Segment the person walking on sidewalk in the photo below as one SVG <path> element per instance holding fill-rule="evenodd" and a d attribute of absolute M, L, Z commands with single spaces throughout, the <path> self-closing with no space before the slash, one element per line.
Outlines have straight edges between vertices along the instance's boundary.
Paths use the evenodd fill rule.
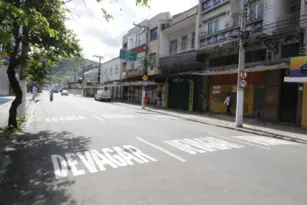
<path fill-rule="evenodd" d="M 225 105 L 226 103 L 227 109 L 227 113 L 226 114 L 232 115 L 232 110 L 231 109 L 233 101 L 230 95 L 230 93 L 229 93 L 224 102 Z"/>

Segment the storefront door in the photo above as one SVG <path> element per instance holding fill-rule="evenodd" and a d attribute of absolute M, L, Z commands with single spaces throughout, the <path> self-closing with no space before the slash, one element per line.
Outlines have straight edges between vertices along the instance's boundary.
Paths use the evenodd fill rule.
<path fill-rule="evenodd" d="M 298 83 L 283 83 L 282 88 L 280 104 L 280 121 L 282 122 L 291 123 L 295 124 L 296 122 L 297 109 L 298 89 Z"/>

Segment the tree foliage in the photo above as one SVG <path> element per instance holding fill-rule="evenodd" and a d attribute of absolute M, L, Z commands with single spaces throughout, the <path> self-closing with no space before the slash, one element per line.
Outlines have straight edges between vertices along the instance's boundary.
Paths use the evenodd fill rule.
<path fill-rule="evenodd" d="M 17 127 L 17 122 L 16 118 L 17 112 L 17 107 L 21 104 L 22 96 L 22 91 L 15 76 L 15 69 L 20 68 L 20 79 L 25 79 L 27 75 L 33 80 L 43 80 L 50 69 L 51 66 L 63 59 L 69 59 L 75 56 L 81 56 L 81 50 L 78 40 L 73 32 L 66 27 L 65 22 L 67 19 L 67 14 L 68 10 L 64 8 L 64 3 L 60 0 L 27 0 L 23 2 L 19 0 L 0 0 L 0 19 L 4 19 L 0 24 L 0 41 L 7 48 L 10 59 L 10 64 L 7 71 L 9 80 L 16 97 L 10 109 L 9 126 L 13 127 Z"/>

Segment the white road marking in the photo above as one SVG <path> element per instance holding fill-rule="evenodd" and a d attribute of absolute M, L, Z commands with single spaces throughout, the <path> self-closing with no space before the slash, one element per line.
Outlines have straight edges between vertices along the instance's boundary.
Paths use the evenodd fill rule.
<path fill-rule="evenodd" d="M 167 150 L 164 150 L 166 149 L 160 147 L 145 140 L 141 138 L 137 137 L 134 137 L 140 141 L 142 141 L 142 142 L 151 146 L 161 151 L 162 152 L 163 152 L 168 155 L 182 162 L 185 162 L 186 160 L 172 153 Z"/>
<path fill-rule="evenodd" d="M 129 114 L 102 114 L 101 116 L 107 119 L 115 119 L 130 118 L 136 118 L 136 116 Z"/>
<path fill-rule="evenodd" d="M 35 107 L 36 109 L 36 104 L 34 101 L 34 104 L 32 108 L 31 113 L 30 113 L 27 121 L 26 122 L 25 126 L 25 130 L 27 130 L 32 121 L 32 116 L 34 115 Z"/>
<path fill-rule="evenodd" d="M 156 121 L 159 119 L 152 118 L 146 115 L 143 115 L 143 117 L 153 120 L 157 120 Z"/>
<path fill-rule="evenodd" d="M 232 143 L 219 139 L 211 137 L 200 137 L 198 138 L 189 138 L 172 140 L 168 141 L 164 141 L 164 143 L 166 143 L 181 150 L 193 155 L 201 153 L 212 152 L 226 150 L 237 149 L 244 148 L 244 146 L 242 145 Z"/>
<path fill-rule="evenodd" d="M 85 120 L 86 118 L 82 116 L 78 115 L 80 116 L 68 116 L 56 117 L 46 118 L 47 123 L 48 122 L 52 122 L 65 121 L 81 120 Z"/>
<path fill-rule="evenodd" d="M 283 140 L 260 136 L 234 136 L 235 138 L 240 139 L 251 142 L 256 143 L 267 146 L 278 145 L 291 145 L 296 144 L 296 143 Z"/>
<path fill-rule="evenodd" d="M 54 170 L 54 174 L 56 179 L 66 178 L 70 172 L 74 176 L 84 175 L 86 174 L 95 173 L 99 171 L 105 171 L 111 168 L 115 169 L 116 168 L 128 166 L 132 166 L 136 164 L 145 164 L 151 162 L 156 162 L 156 159 L 144 153 L 139 149 L 133 146 L 129 145 L 123 145 L 122 147 L 116 146 L 112 148 L 104 148 L 100 150 L 90 150 L 83 153 L 79 152 L 75 153 L 68 153 L 64 155 L 51 155 L 52 162 Z"/>
<path fill-rule="evenodd" d="M 213 136 L 218 137 L 225 139 L 230 140 L 244 144 L 245 144 L 256 147 L 268 150 L 272 150 L 270 148 L 266 147 L 265 147 L 258 145 L 243 141 L 237 139 L 229 138 L 231 137 L 226 137 L 218 135 L 211 133 L 207 133 Z"/>
<path fill-rule="evenodd" d="M 92 116 L 101 121 L 105 121 L 105 120 L 94 115 L 92 115 Z"/>

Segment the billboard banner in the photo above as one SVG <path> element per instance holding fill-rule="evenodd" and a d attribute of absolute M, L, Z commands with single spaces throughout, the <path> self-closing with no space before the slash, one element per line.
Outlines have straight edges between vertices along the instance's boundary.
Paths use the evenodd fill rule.
<path fill-rule="evenodd" d="M 290 66 L 289 77 L 307 77 L 307 56 L 299 56 L 297 57 L 292 57 L 290 60 Z"/>

